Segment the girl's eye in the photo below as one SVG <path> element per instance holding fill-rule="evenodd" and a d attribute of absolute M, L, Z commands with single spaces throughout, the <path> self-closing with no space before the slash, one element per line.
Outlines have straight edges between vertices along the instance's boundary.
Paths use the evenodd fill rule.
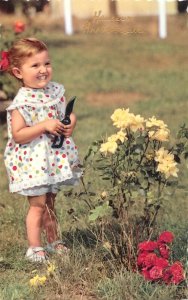
<path fill-rule="evenodd" d="M 33 64 L 32 67 L 36 68 L 37 66 L 38 68 L 38 64 Z"/>
<path fill-rule="evenodd" d="M 51 63 L 50 62 L 46 62 L 45 65 L 50 65 Z"/>

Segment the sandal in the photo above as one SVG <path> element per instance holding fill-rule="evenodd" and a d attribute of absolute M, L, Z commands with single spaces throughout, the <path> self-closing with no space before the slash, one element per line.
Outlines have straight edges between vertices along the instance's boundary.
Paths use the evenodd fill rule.
<path fill-rule="evenodd" d="M 32 262 L 47 262 L 48 259 L 46 253 L 45 249 L 42 247 L 29 247 L 26 253 L 25 257 Z M 41 254 L 37 253 L 41 251 L 45 252 L 44 253 L 44 255 L 39 255 Z"/>
<path fill-rule="evenodd" d="M 70 249 L 66 247 L 64 242 L 62 240 L 59 240 L 55 241 L 53 243 L 49 243 L 45 248 L 46 251 L 50 253 L 63 254 L 68 254 L 70 250 Z"/>

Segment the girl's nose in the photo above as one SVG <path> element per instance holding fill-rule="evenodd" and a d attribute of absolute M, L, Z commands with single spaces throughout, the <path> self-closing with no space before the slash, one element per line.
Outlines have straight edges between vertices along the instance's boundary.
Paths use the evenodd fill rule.
<path fill-rule="evenodd" d="M 45 66 L 41 66 L 40 69 L 40 73 L 46 73 L 47 71 L 47 67 Z"/>

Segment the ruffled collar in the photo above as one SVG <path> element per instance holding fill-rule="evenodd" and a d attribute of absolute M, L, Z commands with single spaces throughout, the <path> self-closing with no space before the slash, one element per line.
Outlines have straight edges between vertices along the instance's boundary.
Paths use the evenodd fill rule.
<path fill-rule="evenodd" d="M 11 110 L 15 108 L 16 107 L 27 105 L 28 106 L 41 107 L 45 105 L 51 106 L 52 105 L 56 104 L 60 101 L 63 96 L 65 91 L 64 86 L 55 82 L 49 82 L 47 86 L 44 88 L 40 89 L 36 89 L 24 87 L 21 87 L 18 92 L 12 103 L 7 109 L 7 110 Z"/>

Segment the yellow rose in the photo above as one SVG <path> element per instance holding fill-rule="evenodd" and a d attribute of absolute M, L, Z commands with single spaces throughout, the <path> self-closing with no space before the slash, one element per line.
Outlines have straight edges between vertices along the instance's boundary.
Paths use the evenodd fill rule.
<path fill-rule="evenodd" d="M 116 135 L 118 140 L 119 140 L 123 143 L 126 139 L 127 141 L 126 133 L 120 130 L 121 131 L 118 131 Z"/>
<path fill-rule="evenodd" d="M 114 154 L 117 148 L 117 143 L 113 141 L 109 142 L 108 140 L 108 142 L 101 144 L 100 152 L 104 153 L 106 155 L 109 153 Z"/>
<path fill-rule="evenodd" d="M 118 128 L 125 129 L 129 126 L 130 122 L 130 116 L 131 114 L 129 113 L 129 109 L 123 110 L 125 109 L 116 109 L 112 115 L 111 118 L 113 122 L 113 125 L 117 127 Z"/>
<path fill-rule="evenodd" d="M 116 134 L 111 135 L 110 137 L 108 137 L 107 141 L 110 142 L 116 142 L 118 139 Z"/>
<path fill-rule="evenodd" d="M 144 122 L 145 122 L 144 118 L 139 115 L 137 115 L 131 114 L 130 121 L 130 129 L 134 132 L 136 132 L 138 130 L 144 130 Z"/>
<path fill-rule="evenodd" d="M 177 167 L 176 168 L 177 163 L 176 162 L 172 162 L 164 161 L 163 163 L 159 163 L 158 168 L 157 166 L 157 171 L 158 171 L 162 173 L 164 173 L 164 174 L 166 178 L 166 179 L 170 177 L 171 176 L 178 177 L 177 172 L 179 171 Z"/>
<path fill-rule="evenodd" d="M 156 131 L 149 131 L 149 133 L 148 134 L 150 139 L 152 140 L 156 140 L 161 142 L 168 141 L 170 131 L 166 128 L 167 129 L 160 129 Z"/>
<path fill-rule="evenodd" d="M 109 137 L 108 137 L 107 141 L 110 142 L 117 142 L 119 139 L 122 143 L 127 139 L 126 137 L 126 133 L 120 130 L 120 131 L 116 133 L 118 134 L 114 134 Z"/>
<path fill-rule="evenodd" d="M 174 160 L 174 155 L 170 153 L 162 147 L 157 151 L 156 150 L 156 155 L 155 159 L 158 163 L 157 171 L 158 171 L 164 174 L 167 180 L 171 175 L 175 177 L 179 176 L 177 174 L 178 170 L 179 171 L 177 167 L 176 168 L 177 163 Z"/>
<path fill-rule="evenodd" d="M 146 128 L 157 127 L 161 128 L 162 129 L 167 128 L 167 126 L 162 120 L 158 120 L 154 117 L 156 116 L 152 116 L 152 118 L 149 118 L 146 122 Z"/>
<path fill-rule="evenodd" d="M 173 162 L 174 160 L 174 155 L 168 152 L 168 150 L 165 150 L 164 147 L 161 147 L 157 152 L 156 150 L 156 155 L 155 160 L 159 162 L 163 162 L 164 160 Z"/>

